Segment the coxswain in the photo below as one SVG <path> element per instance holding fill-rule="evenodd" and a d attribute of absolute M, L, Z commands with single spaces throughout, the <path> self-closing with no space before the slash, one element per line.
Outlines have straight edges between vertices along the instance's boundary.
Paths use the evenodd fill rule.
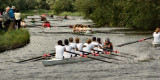
<path fill-rule="evenodd" d="M 107 38 L 104 43 L 103 48 L 103 50 L 104 54 L 108 52 L 110 52 L 110 54 L 113 50 L 113 46 L 112 43 L 111 43 L 109 38 Z"/>

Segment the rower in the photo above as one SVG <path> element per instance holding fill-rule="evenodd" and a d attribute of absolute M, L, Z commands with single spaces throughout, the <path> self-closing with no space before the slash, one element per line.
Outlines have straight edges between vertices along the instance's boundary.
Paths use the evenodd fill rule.
<path fill-rule="evenodd" d="M 160 46 L 160 28 L 156 28 L 155 32 L 153 33 L 154 41 L 152 43 L 154 47 Z"/>
<path fill-rule="evenodd" d="M 64 46 L 66 51 L 71 51 L 72 49 L 72 48 L 69 44 L 69 43 L 68 39 L 65 39 L 64 42 L 65 46 Z M 67 52 L 64 52 L 63 56 L 65 57 L 63 58 L 71 58 L 71 54 Z"/>
<path fill-rule="evenodd" d="M 102 50 L 103 45 L 101 41 L 101 38 L 97 38 L 97 42 L 99 43 L 98 50 L 98 51 L 102 51 L 102 52 L 98 52 L 101 54 L 103 52 L 103 48 Z"/>
<path fill-rule="evenodd" d="M 56 53 L 55 58 L 51 59 L 54 60 L 63 60 L 63 54 L 65 50 L 65 48 L 62 44 L 62 40 L 59 40 L 58 43 L 59 44 L 55 46 Z"/>
<path fill-rule="evenodd" d="M 84 45 L 83 51 L 91 53 L 91 50 L 93 50 L 93 45 L 91 43 L 91 39 L 88 39 L 86 43 Z M 87 54 L 89 53 L 85 53 L 83 54 Z"/>
<path fill-rule="evenodd" d="M 93 45 L 93 49 L 96 50 L 98 50 L 99 43 L 96 41 L 96 37 L 93 37 L 92 40 L 91 44 Z"/>
<path fill-rule="evenodd" d="M 86 34 L 91 34 L 92 32 L 92 28 L 91 30 L 90 25 L 88 25 L 86 29 Z"/>
<path fill-rule="evenodd" d="M 34 18 L 31 19 L 33 20 L 29 21 L 33 24 L 35 24 L 35 22 L 36 22 Z"/>
<path fill-rule="evenodd" d="M 109 38 L 107 38 L 104 43 L 103 48 L 104 55 L 106 52 L 112 52 L 113 51 L 113 47 L 112 43 L 111 43 Z"/>
<path fill-rule="evenodd" d="M 72 48 L 71 52 L 79 51 L 78 50 L 76 43 L 73 43 L 73 38 L 71 36 L 69 39 L 69 44 L 73 49 Z M 72 57 L 76 57 L 76 55 L 74 54 L 72 54 Z"/>
<path fill-rule="evenodd" d="M 78 50 L 82 51 L 83 49 L 83 43 L 81 43 L 80 44 L 79 39 L 78 36 L 75 40 Z M 77 53 L 82 54 L 82 52 L 76 51 Z"/>
<path fill-rule="evenodd" d="M 42 27 L 50 28 L 51 26 L 49 21 L 44 21 L 44 24 L 43 22 Z"/>

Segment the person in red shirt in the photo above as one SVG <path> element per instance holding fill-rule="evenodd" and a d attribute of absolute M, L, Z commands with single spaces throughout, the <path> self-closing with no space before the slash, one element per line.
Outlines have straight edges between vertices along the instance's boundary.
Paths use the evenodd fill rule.
<path fill-rule="evenodd" d="M 51 26 L 50 27 L 50 22 L 46 21 L 44 21 L 44 24 L 43 22 L 42 27 L 45 27 L 50 28 Z"/>

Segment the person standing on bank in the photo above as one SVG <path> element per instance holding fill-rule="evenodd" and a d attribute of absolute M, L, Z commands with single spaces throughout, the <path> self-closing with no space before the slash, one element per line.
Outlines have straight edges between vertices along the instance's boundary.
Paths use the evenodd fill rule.
<path fill-rule="evenodd" d="M 2 22 L 3 18 L 2 20 L 2 15 L 0 11 L 0 30 L 4 30 L 2 26 Z"/>
<path fill-rule="evenodd" d="M 3 19 L 3 23 L 5 32 L 7 32 L 10 24 L 10 21 L 14 19 L 10 18 L 9 14 L 10 8 L 11 7 L 6 7 L 6 11 L 4 12 L 2 17 Z"/>
<path fill-rule="evenodd" d="M 21 14 L 17 8 L 14 14 L 15 16 L 16 25 L 18 26 L 18 29 L 20 29 L 21 18 Z"/>
<path fill-rule="evenodd" d="M 10 24 L 10 28 L 13 29 L 15 28 L 15 15 L 14 17 L 15 10 L 15 6 L 12 6 L 9 12 L 10 19 L 11 17 L 12 19 Z"/>

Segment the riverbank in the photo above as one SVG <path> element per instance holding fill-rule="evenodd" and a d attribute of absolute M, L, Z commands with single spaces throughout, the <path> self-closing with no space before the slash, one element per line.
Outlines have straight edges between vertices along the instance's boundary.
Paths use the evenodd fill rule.
<path fill-rule="evenodd" d="M 25 29 L 20 29 L 18 30 L 13 30 L 5 33 L 1 33 L 0 36 L 0 53 L 6 51 L 7 50 L 11 50 L 22 47 L 29 43 L 30 41 L 30 36 L 29 32 Z"/>

